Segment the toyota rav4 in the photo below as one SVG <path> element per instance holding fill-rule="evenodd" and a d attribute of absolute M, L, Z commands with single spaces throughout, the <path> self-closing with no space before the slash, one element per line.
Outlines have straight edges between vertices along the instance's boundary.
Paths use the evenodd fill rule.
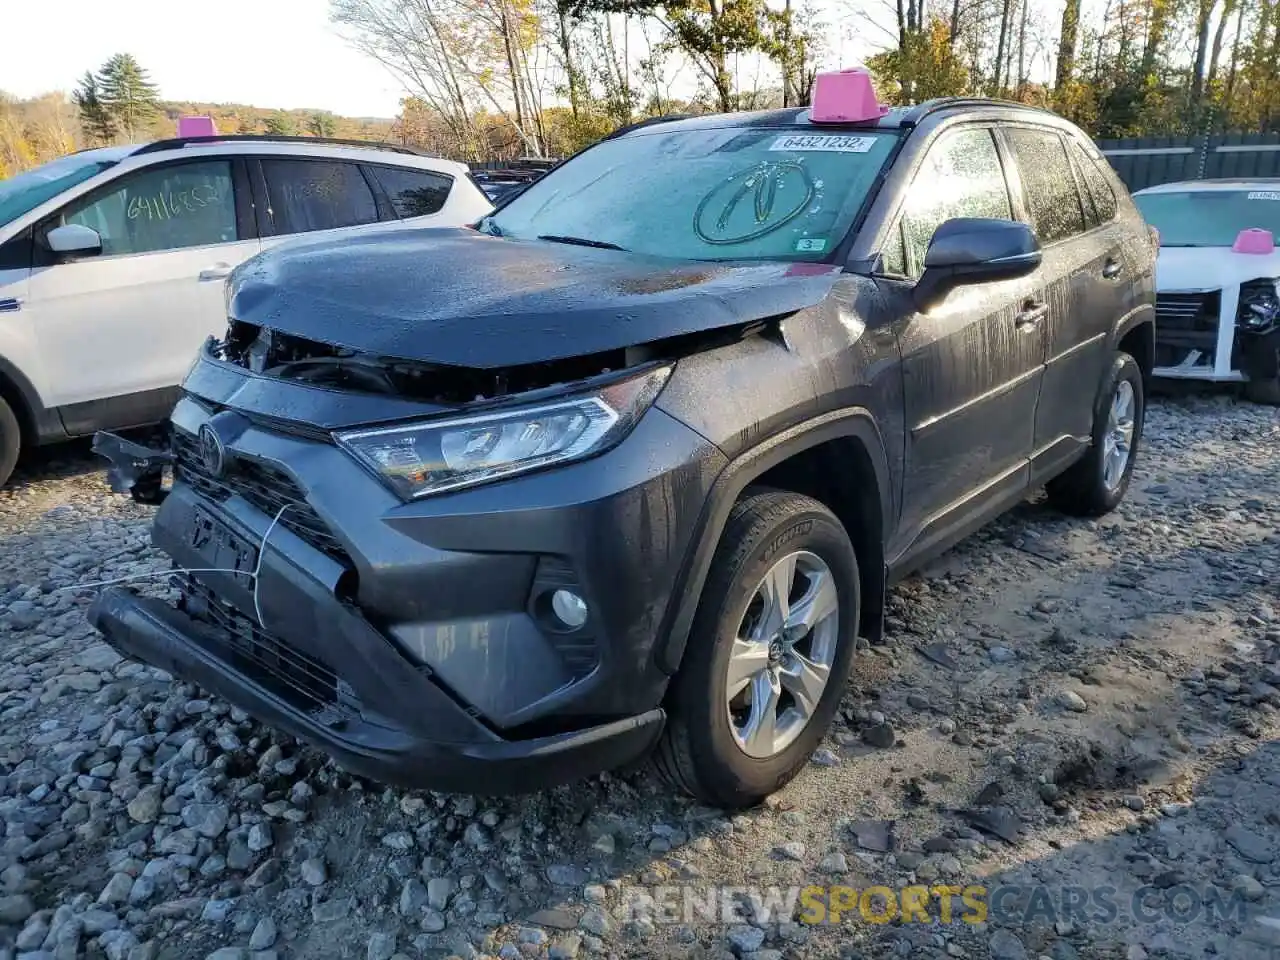
<path fill-rule="evenodd" d="M 117 488 L 159 502 L 153 541 L 175 561 L 173 604 L 117 586 L 95 600 L 90 619 L 120 651 L 195 682 L 326 751 L 351 770 L 389 782 L 487 794 L 535 789 L 649 757 L 679 787 L 725 808 L 752 804 L 791 779 L 817 746 L 841 700 L 859 636 L 879 642 L 888 585 L 1040 487 L 1066 513 L 1096 517 L 1118 504 L 1133 472 L 1153 355 L 1155 241 L 1121 184 L 1085 134 L 1050 112 L 986 100 L 946 100 L 850 117 L 823 107 L 821 82 L 815 108 L 655 121 L 613 135 L 559 166 L 469 229 L 400 229 L 362 237 L 304 241 L 256 256 L 229 280 L 227 334 L 208 343 L 186 378 L 166 450 L 99 436 Z"/>

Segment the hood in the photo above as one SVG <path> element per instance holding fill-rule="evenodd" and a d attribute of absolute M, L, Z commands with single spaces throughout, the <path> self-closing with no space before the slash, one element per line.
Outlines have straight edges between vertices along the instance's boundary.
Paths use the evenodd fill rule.
<path fill-rule="evenodd" d="M 1229 247 L 1161 247 L 1158 254 L 1156 277 L 1157 292 L 1205 290 L 1236 286 L 1252 279 L 1280 277 L 1280 247 L 1276 252 L 1266 255 L 1234 253 Z"/>
<path fill-rule="evenodd" d="M 776 263 L 707 263 L 670 260 L 558 243 L 495 238 L 467 229 L 400 229 L 366 235 L 292 242 L 262 253 L 239 268 L 229 282 L 229 309 L 234 319 L 318 341 L 395 358 L 482 368 L 541 362 L 598 353 L 791 313 L 820 302 L 839 276 L 839 268 L 828 265 Z"/>

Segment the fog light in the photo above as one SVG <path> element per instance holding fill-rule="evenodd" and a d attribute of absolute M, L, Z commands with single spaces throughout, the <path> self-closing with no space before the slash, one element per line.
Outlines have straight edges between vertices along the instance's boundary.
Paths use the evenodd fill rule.
<path fill-rule="evenodd" d="M 577 629 L 584 625 L 588 616 L 588 608 L 584 599 L 571 591 L 564 589 L 556 589 L 552 595 L 551 600 L 552 613 L 569 629 Z"/>

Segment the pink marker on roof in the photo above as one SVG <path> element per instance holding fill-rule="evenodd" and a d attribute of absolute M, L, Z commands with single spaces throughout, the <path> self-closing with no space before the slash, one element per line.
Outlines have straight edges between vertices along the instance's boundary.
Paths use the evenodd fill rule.
<path fill-rule="evenodd" d="M 192 115 L 179 117 L 177 125 L 177 134 L 178 138 L 197 137 L 208 137 L 217 136 L 216 126 L 212 117 Z"/>
<path fill-rule="evenodd" d="M 889 107 L 880 105 L 876 98 L 870 75 L 865 69 L 853 68 L 836 72 L 819 73 L 815 79 L 810 117 L 813 123 L 843 123 L 876 120 L 888 113 Z"/>
<path fill-rule="evenodd" d="M 1244 254 L 1268 255 L 1274 251 L 1274 238 L 1272 232 L 1261 228 L 1246 228 L 1239 233 L 1232 247 L 1233 252 Z"/>

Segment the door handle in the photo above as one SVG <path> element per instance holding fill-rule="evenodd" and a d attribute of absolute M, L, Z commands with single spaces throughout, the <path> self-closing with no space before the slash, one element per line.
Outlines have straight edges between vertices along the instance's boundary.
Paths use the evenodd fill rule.
<path fill-rule="evenodd" d="M 1102 271 L 1102 276 L 1106 279 L 1115 279 L 1122 273 L 1122 265 L 1120 261 L 1110 257 L 1106 262 Z"/>
<path fill-rule="evenodd" d="M 219 263 L 205 268 L 200 271 L 198 277 L 199 281 L 209 281 L 227 278 L 233 269 L 230 265 L 223 263 Z"/>
<path fill-rule="evenodd" d="M 1015 325 L 1020 330 L 1033 328 L 1039 324 L 1048 313 L 1049 307 L 1047 303 L 1035 301 L 1027 301 L 1020 312 L 1015 316 Z"/>

